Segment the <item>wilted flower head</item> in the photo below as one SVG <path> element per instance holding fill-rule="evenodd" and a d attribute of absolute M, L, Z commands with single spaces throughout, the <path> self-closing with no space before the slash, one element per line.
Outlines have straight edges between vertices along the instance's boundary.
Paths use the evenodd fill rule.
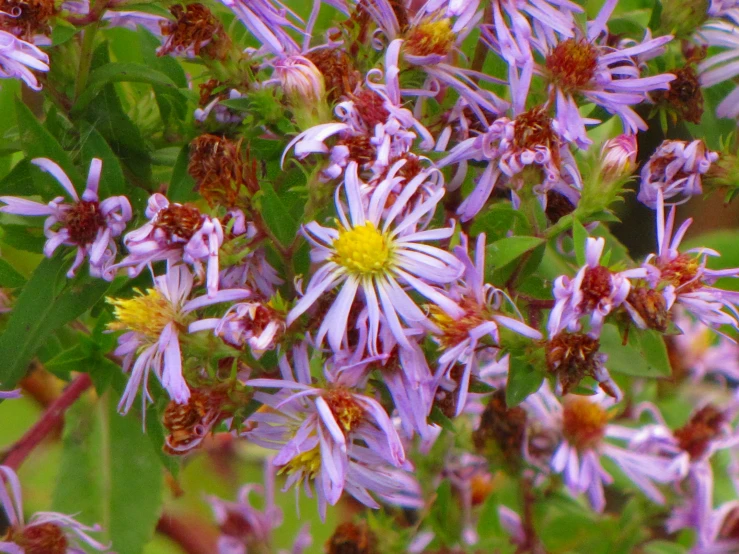
<path fill-rule="evenodd" d="M 83 194 L 79 197 L 70 179 L 56 163 L 46 158 L 37 158 L 31 161 L 36 166 L 52 175 L 72 198 L 73 204 L 65 203 L 63 197 L 58 197 L 45 205 L 33 201 L 7 196 L 0 197 L 5 206 L 0 207 L 0 212 L 30 216 L 48 216 L 44 224 L 44 232 L 48 240 L 45 245 L 44 252 L 47 257 L 51 257 L 56 249 L 61 245 L 77 247 L 76 259 L 66 275 L 71 278 L 87 256 L 90 261 L 90 274 L 95 277 L 113 278 L 112 266 L 117 252 L 115 238 L 121 234 L 132 215 L 130 203 L 125 196 L 115 196 L 99 202 L 98 191 L 102 168 L 102 160 L 95 158 L 91 161 L 86 188 Z"/>
<path fill-rule="evenodd" d="M 0 475 L 4 481 L 0 489 L 0 503 L 9 524 L 6 535 L 0 538 L 0 552 L 11 554 L 80 554 L 84 552 L 82 544 L 97 551 L 108 552 L 111 545 L 105 545 L 95 540 L 87 533 L 102 531 L 98 525 L 88 526 L 77 521 L 70 516 L 54 512 L 37 512 L 26 522 L 24 514 L 21 494 L 20 481 L 12 468 L 0 465 Z"/>
<path fill-rule="evenodd" d="M 207 7 L 199 3 L 192 3 L 184 6 L 177 4 L 170 7 L 170 11 L 176 20 L 160 22 L 162 35 L 166 37 L 163 44 L 157 51 L 158 55 L 172 54 L 193 57 L 203 55 L 210 58 L 223 59 L 227 54 L 231 46 L 231 41 L 225 33 L 223 26 Z"/>
<path fill-rule="evenodd" d="M 678 203 L 685 202 L 691 197 L 703 193 L 701 175 L 705 174 L 719 157 L 718 153 L 709 151 L 702 140 L 695 140 L 689 143 L 684 141 L 666 140 L 661 144 L 643 167 L 641 173 L 641 182 L 638 200 L 652 208 L 657 209 L 658 194 L 657 189 L 661 190 L 664 200 L 679 197 Z"/>

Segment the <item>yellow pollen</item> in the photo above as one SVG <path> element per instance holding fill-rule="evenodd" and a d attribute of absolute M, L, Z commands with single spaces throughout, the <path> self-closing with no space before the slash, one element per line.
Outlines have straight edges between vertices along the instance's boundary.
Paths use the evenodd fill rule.
<path fill-rule="evenodd" d="M 372 223 L 368 222 L 363 225 L 348 229 L 340 229 L 338 238 L 334 241 L 333 245 L 335 252 L 333 261 L 359 276 L 367 277 L 387 272 L 392 264 L 392 245 L 390 239 L 382 234 Z"/>
<path fill-rule="evenodd" d="M 435 21 L 428 21 L 421 23 L 410 31 L 406 40 L 406 49 L 410 54 L 418 56 L 425 56 L 433 54 L 442 55 L 448 54 L 452 48 L 456 39 L 455 33 L 452 30 L 450 19 L 446 18 Z"/>
<path fill-rule="evenodd" d="M 609 417 L 608 413 L 598 404 L 584 397 L 575 397 L 565 401 L 563 416 L 563 428 L 564 434 L 573 445 L 581 451 L 596 446 L 604 436 Z"/>
<path fill-rule="evenodd" d="M 293 458 L 277 472 L 283 474 L 291 475 L 302 470 L 304 479 L 314 479 L 321 467 L 321 458 L 320 449 L 318 445 L 312 449 L 299 454 Z"/>
<path fill-rule="evenodd" d="M 148 289 L 144 295 L 138 289 L 139 296 L 128 299 L 107 298 L 108 303 L 114 306 L 114 314 L 116 321 L 109 323 L 108 328 L 115 331 L 120 330 L 134 331 L 154 340 L 158 339 L 166 325 L 173 322 L 181 324 L 180 315 L 172 304 L 155 289 Z"/>

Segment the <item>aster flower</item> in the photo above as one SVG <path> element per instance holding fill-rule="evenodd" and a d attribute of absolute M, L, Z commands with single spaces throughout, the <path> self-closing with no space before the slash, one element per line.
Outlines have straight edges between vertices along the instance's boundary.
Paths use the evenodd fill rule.
<path fill-rule="evenodd" d="M 677 371 L 685 371 L 688 375 L 691 382 L 696 383 L 705 379 L 710 376 L 724 380 L 739 381 L 739 346 L 733 341 L 723 336 L 717 336 L 710 327 L 690 317 L 682 310 L 675 310 L 673 321 L 683 333 L 670 337 L 669 344 L 672 359 L 678 366 Z"/>
<path fill-rule="evenodd" d="M 647 276 L 647 271 L 641 267 L 616 273 L 599 264 L 605 245 L 605 239 L 589 237 L 586 242 L 585 251 L 586 264 L 581 268 L 573 279 L 566 276 L 560 276 L 555 281 L 553 289 L 555 304 L 550 314 L 548 329 L 550 337 L 554 337 L 564 330 L 579 331 L 581 327 L 580 319 L 590 314 L 590 325 L 589 334 L 595 338 L 599 336 L 607 315 L 624 303 L 627 299 L 631 288 L 630 278 L 638 278 Z"/>
<path fill-rule="evenodd" d="M 686 202 L 690 197 L 703 193 L 701 175 L 705 174 L 719 157 L 718 153 L 709 151 L 702 140 L 695 140 L 691 142 L 667 140 L 661 144 L 643 167 L 641 173 L 641 182 L 638 200 L 651 208 L 656 209 L 657 205 L 657 190 L 661 189 L 664 201 L 675 197 L 683 197 L 678 203 Z"/>
<path fill-rule="evenodd" d="M 52 175 L 72 198 L 73 203 L 65 203 L 63 197 L 57 197 L 46 205 L 24 199 L 7 196 L 0 197 L 5 206 L 0 207 L 0 212 L 29 216 L 48 216 L 44 224 L 44 232 L 48 240 L 44 248 L 44 254 L 49 258 L 60 245 L 75 246 L 77 249 L 75 261 L 66 275 L 71 278 L 87 257 L 90 261 L 90 274 L 95 277 L 113 278 L 112 265 L 118 250 L 114 238 L 121 234 L 132 215 L 130 203 L 125 196 L 115 196 L 99 202 L 98 190 L 103 162 L 95 157 L 91 162 L 86 189 L 80 198 L 69 178 L 56 163 L 46 158 L 37 158 L 31 161 L 36 166 Z"/>
<path fill-rule="evenodd" d="M 273 350 L 276 346 L 276 341 L 285 331 L 284 313 L 279 313 L 266 302 L 250 302 L 248 303 L 238 303 L 231 306 L 221 318 L 211 318 L 200 320 L 191 324 L 189 328 L 190 332 L 212 329 L 215 335 L 220 337 L 229 345 L 239 348 L 248 345 L 254 357 L 258 360 L 266 350 Z"/>
<path fill-rule="evenodd" d="M 268 298 L 274 296 L 276 287 L 284 283 L 276 271 L 266 259 L 264 248 L 256 248 L 245 256 L 240 262 L 221 271 L 219 278 L 219 285 L 226 288 L 248 288 L 258 292 L 264 297 Z"/>
<path fill-rule="evenodd" d="M 493 122 L 484 134 L 465 140 L 453 148 L 447 157 L 438 162 L 439 167 L 472 160 L 488 162 L 473 191 L 460 206 L 458 211 L 463 222 L 472 219 L 485 205 L 497 183 L 504 183 L 513 190 L 514 206 L 519 203 L 516 192 L 531 182 L 531 169 L 536 169 L 541 182 L 534 184 L 533 190 L 540 196 L 542 204 L 546 206 L 547 192 L 554 191 L 564 196 L 574 206 L 578 203 L 581 179 L 577 165 L 567 145 L 543 107 L 537 107 L 514 118 L 500 117 Z"/>
<path fill-rule="evenodd" d="M 647 94 L 651 91 L 667 89 L 674 76 L 669 74 L 641 77 L 639 57 L 650 56 L 672 40 L 672 36 L 665 36 L 653 39 L 648 36 L 640 43 L 615 48 L 605 44 L 607 32 L 606 23 L 616 5 L 617 0 L 607 0 L 596 18 L 588 23 L 586 36 L 561 40 L 555 45 L 540 44 L 541 50 L 547 52 L 544 66 L 537 66 L 535 71 L 548 79 L 550 96 L 556 104 L 557 118 L 563 136 L 585 149 L 590 143 L 585 131 L 586 122 L 579 113 L 575 95 L 579 95 L 620 118 L 626 132 L 634 134 L 647 128 L 646 124 L 630 106 L 649 100 Z M 521 87 L 513 93 L 524 97 L 528 94 L 528 89 Z"/>
<path fill-rule="evenodd" d="M 269 547 L 272 534 L 283 522 L 283 514 L 279 507 L 275 505 L 274 496 L 275 479 L 272 459 L 268 458 L 265 465 L 265 478 L 264 487 L 256 484 L 247 484 L 239 489 L 235 503 L 213 496 L 207 497 L 221 534 L 218 539 L 218 554 L 247 554 L 252 548 Z M 308 529 L 308 525 L 304 525 L 301 529 L 290 554 L 301 554 L 313 541 Z M 263 510 L 259 510 L 252 506 L 249 497 L 254 492 L 264 495 L 265 503 Z M 280 549 L 279 554 L 288 553 Z"/>
<path fill-rule="evenodd" d="M 528 444 L 525 455 L 532 462 L 549 468 L 554 473 L 561 474 L 568 489 L 574 494 L 586 493 L 592 507 L 600 513 L 605 507 L 604 486 L 613 482 L 611 475 L 604 470 L 600 459 L 605 456 L 614 462 L 623 473 L 653 502 L 664 504 L 664 497 L 655 484 L 673 482 L 679 473 L 671 456 L 637 452 L 612 443 L 609 439 L 622 437 L 625 427 L 608 422 L 610 417 L 607 411 L 613 401 L 601 393 L 589 397 L 577 396 L 568 396 L 561 402 L 553 395 L 546 381 L 540 390 L 526 399 L 523 404 L 533 423 L 528 432 Z M 548 440 L 557 437 L 545 451 L 535 446 L 538 434 L 549 434 Z"/>
<path fill-rule="evenodd" d="M 118 338 L 118 347 L 113 354 L 123 357 L 122 367 L 125 372 L 131 371 L 131 376 L 119 404 L 119 411 L 126 414 L 132 406 L 138 390 L 143 384 L 142 403 L 145 407 L 147 400 L 151 400 L 147 386 L 149 373 L 153 371 L 173 400 L 181 404 L 187 402 L 190 397 L 190 391 L 183 375 L 179 333 L 188 326 L 190 313 L 195 310 L 219 302 L 228 302 L 245 299 L 250 295 L 250 291 L 242 289 L 223 289 L 211 297 L 199 297 L 188 301 L 193 285 L 193 276 L 184 265 L 170 265 L 165 274 L 154 278 L 154 288 L 129 299 L 107 299 L 113 306 L 116 320 L 108 325 L 109 330 L 115 331 L 122 330 L 127 331 Z"/>
<path fill-rule="evenodd" d="M 737 24 L 723 21 L 714 21 L 704 25 L 696 34 L 697 40 L 706 47 L 718 47 L 723 50 L 707 58 L 698 64 L 699 77 L 701 86 L 710 87 L 722 82 L 732 79 L 739 74 L 737 60 L 739 60 L 739 34 Z M 739 118 L 739 88 L 735 88 L 717 106 L 716 113 L 719 117 L 732 118 Z"/>
<path fill-rule="evenodd" d="M 0 78 L 21 78 L 31 89 L 38 90 L 42 88 L 32 70 L 45 72 L 49 70 L 49 56 L 32 44 L 20 39 L 5 31 L 0 30 Z"/>
<path fill-rule="evenodd" d="M 605 141 L 601 149 L 600 166 L 603 179 L 606 182 L 617 180 L 630 175 L 636 166 L 637 150 L 637 143 L 636 136 L 632 134 L 622 134 L 614 138 Z"/>
<path fill-rule="evenodd" d="M 379 184 L 368 199 L 363 198 L 356 163 L 351 162 L 343 186 L 337 189 L 336 205 L 339 229 L 324 227 L 315 222 L 305 225 L 304 232 L 313 246 L 311 259 L 322 264 L 311 279 L 304 295 L 287 315 L 288 326 L 313 305 L 321 295 L 338 286 L 341 290 L 322 322 L 315 339 L 319 345 L 327 334 L 329 343 L 334 352 L 341 350 L 350 311 L 359 291 L 363 293 L 369 316 L 370 337 L 368 343 L 369 353 L 376 353 L 381 312 L 401 347 L 409 347 L 401 319 L 411 326 L 433 325 L 401 286 L 401 282 L 412 288 L 453 317 L 462 317 L 463 311 L 443 293 L 431 285 L 451 282 L 461 275 L 462 266 L 454 256 L 438 248 L 427 245 L 424 241 L 445 239 L 452 235 L 453 227 L 420 231 L 416 225 L 433 210 L 444 192 L 440 189 L 400 219 L 399 215 L 422 184 L 423 176 L 411 179 L 390 207 L 386 206 L 393 183 L 392 176 Z M 344 189 L 349 217 L 338 194 Z"/>
<path fill-rule="evenodd" d="M 15 390 L 5 391 L 0 391 L 0 399 L 14 399 L 21 398 L 22 396 L 21 389 L 13 389 Z"/>
<path fill-rule="evenodd" d="M 320 513 L 324 518 L 327 505 L 334 505 L 345 491 L 367 506 L 374 508 L 380 507 L 369 491 L 388 501 L 405 505 L 417 505 L 419 488 L 413 479 L 398 468 L 408 467 L 402 445 L 390 419 L 376 400 L 350 390 L 354 383 L 346 382 L 339 370 L 323 369 L 327 384 L 324 388 L 311 386 L 310 365 L 305 344 L 293 349 L 293 368 L 284 356 L 280 360 L 281 379 L 255 379 L 247 382 L 249 386 L 280 389 L 276 394 L 255 393 L 254 398 L 272 409 L 260 410 L 247 420 L 245 436 L 256 444 L 279 451 L 272 463 L 287 475 L 286 489 L 294 485 L 304 485 L 307 494 L 311 497 L 314 483 Z"/>
<path fill-rule="evenodd" d="M 288 32 L 289 28 L 301 34 L 305 33 L 299 25 L 302 21 L 296 14 L 279 1 L 263 0 L 220 0 L 224 5 L 229 8 L 259 42 L 272 53 L 278 56 L 289 54 L 298 53 L 302 50 Z"/>
<path fill-rule="evenodd" d="M 391 164 L 410 152 L 417 139 L 421 139 L 417 147 L 423 150 L 430 150 L 434 145 L 434 139 L 430 132 L 416 119 L 411 111 L 402 106 L 401 91 L 398 79 L 399 69 L 388 64 L 396 63 L 401 41 L 395 41 L 388 48 L 386 54 L 386 69 L 384 74 L 376 68 L 367 73 L 366 87 L 357 91 L 347 100 L 339 103 L 335 109 L 335 114 L 342 121 L 317 125 L 301 133 L 288 144 L 283 157 L 293 148 L 298 159 L 302 159 L 313 153 L 328 154 L 328 164 L 322 173 L 328 179 L 340 177 L 351 160 L 357 162 L 362 170 L 376 176 L 383 174 Z M 329 148 L 324 142 L 333 137 L 337 137 L 335 144 Z"/>
<path fill-rule="evenodd" d="M 206 282 L 209 296 L 215 295 L 218 290 L 219 266 L 219 250 L 224 240 L 223 230 L 219 220 L 202 213 L 194 206 L 172 203 L 162 194 L 156 193 L 149 198 L 146 214 L 150 221 L 141 227 L 126 234 L 124 243 L 130 254 L 114 267 L 128 267 L 129 276 L 133 277 L 137 275 L 147 266 L 156 261 L 166 260 L 170 262 L 182 261 L 193 266 L 198 276 L 203 277 L 203 260 L 207 260 Z"/>
<path fill-rule="evenodd" d="M 735 268 L 730 269 L 712 270 L 706 267 L 707 256 L 718 256 L 718 252 L 705 248 L 692 249 L 680 254 L 678 248 L 693 219 L 686 220 L 673 235 L 676 209 L 674 205 L 666 219 L 664 213 L 664 202 L 661 189 L 657 193 L 657 233 L 658 253 L 648 257 L 643 266 L 647 270 L 646 282 L 663 298 L 660 303 L 652 302 L 653 309 L 665 313 L 655 315 L 635 304 L 629 311 L 636 324 L 642 328 L 651 327 L 656 328 L 652 321 L 655 317 L 661 320 L 667 319 L 666 315 L 675 303 L 679 304 L 703 323 L 715 329 L 722 325 L 739 326 L 737 307 L 739 303 L 739 294 L 709 286 L 720 277 L 739 277 L 739 269 Z"/>
<path fill-rule="evenodd" d="M 506 296 L 502 291 L 484 282 L 485 262 L 485 233 L 478 235 L 474 263 L 467 252 L 467 238 L 463 235 L 462 246 L 455 247 L 454 254 L 464 266 L 465 270 L 460 283 L 451 284 L 448 294 L 464 311 L 461 317 L 451 317 L 437 307 L 431 307 L 432 319 L 441 332 L 433 337 L 444 350 L 439 359 L 438 377 L 440 386 L 446 389 L 457 390 L 456 412 L 457 416 L 464 410 L 471 378 L 479 373 L 479 358 L 485 338 L 490 339 L 493 350 L 501 347 L 500 326 L 504 327 L 531 339 L 538 340 L 542 338 L 541 333 L 522 322 L 520 312 L 517 319 L 501 314 L 501 308 Z M 464 368 L 460 377 L 452 378 L 457 364 L 463 364 Z"/>
<path fill-rule="evenodd" d="M 24 515 L 21 493 L 20 481 L 12 468 L 0 465 L 0 473 L 5 483 L 0 488 L 0 503 L 9 524 L 6 535 L 0 538 L 0 551 L 9 554 L 43 553 L 48 554 L 84 554 L 86 550 L 81 544 L 100 552 L 109 552 L 110 545 L 104 545 L 96 540 L 87 533 L 102 531 L 98 525 L 88 526 L 76 521 L 73 517 L 55 512 L 37 512 L 26 521 Z"/>

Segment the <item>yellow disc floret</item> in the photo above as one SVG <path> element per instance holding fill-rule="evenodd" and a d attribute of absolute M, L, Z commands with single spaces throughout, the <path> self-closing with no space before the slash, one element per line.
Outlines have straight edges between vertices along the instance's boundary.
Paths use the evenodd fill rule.
<path fill-rule="evenodd" d="M 116 320 L 108 325 L 109 330 L 125 330 L 139 333 L 153 340 L 157 340 L 168 323 L 178 322 L 180 315 L 172 304 L 155 289 L 148 289 L 145 295 L 138 291 L 139 295 L 129 299 L 108 298 L 107 301 L 114 306 L 114 315 Z"/>
<path fill-rule="evenodd" d="M 334 261 L 356 275 L 366 277 L 386 272 L 392 266 L 392 244 L 389 238 L 382 234 L 370 221 L 363 225 L 354 227 L 350 229 L 340 229 L 338 238 L 334 241 L 333 245 L 335 252 Z"/>
<path fill-rule="evenodd" d="M 450 19 L 446 18 L 434 21 L 430 20 L 421 23 L 409 31 L 406 39 L 406 43 L 405 47 L 410 54 L 418 56 L 426 56 L 434 54 L 444 56 L 450 52 L 456 40 L 456 36 L 452 29 Z"/>
<path fill-rule="evenodd" d="M 301 453 L 292 458 L 288 463 L 281 468 L 278 472 L 280 474 L 286 473 L 288 475 L 302 471 L 303 473 L 303 479 L 314 479 L 321 467 L 321 459 L 320 448 L 317 444 L 313 449 Z"/>

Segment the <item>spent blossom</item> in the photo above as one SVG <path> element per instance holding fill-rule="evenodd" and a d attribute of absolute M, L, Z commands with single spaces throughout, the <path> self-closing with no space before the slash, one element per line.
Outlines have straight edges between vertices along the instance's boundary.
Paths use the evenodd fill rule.
<path fill-rule="evenodd" d="M 102 160 L 95 158 L 91 161 L 86 188 L 80 198 L 69 178 L 59 165 L 47 158 L 35 158 L 32 163 L 55 178 L 72 199 L 73 203 L 66 203 L 63 197 L 57 197 L 46 205 L 25 199 L 8 196 L 0 197 L 5 206 L 0 207 L 0 212 L 29 216 L 48 216 L 44 224 L 44 233 L 47 238 L 43 253 L 50 258 L 59 246 L 75 246 L 77 250 L 75 260 L 66 275 L 71 278 L 87 257 L 90 262 L 90 274 L 95 277 L 101 277 L 112 280 L 113 276 L 112 266 L 117 252 L 115 237 L 119 236 L 132 216 L 131 205 L 125 196 L 114 196 L 100 202 L 98 192 L 102 169 Z"/>

